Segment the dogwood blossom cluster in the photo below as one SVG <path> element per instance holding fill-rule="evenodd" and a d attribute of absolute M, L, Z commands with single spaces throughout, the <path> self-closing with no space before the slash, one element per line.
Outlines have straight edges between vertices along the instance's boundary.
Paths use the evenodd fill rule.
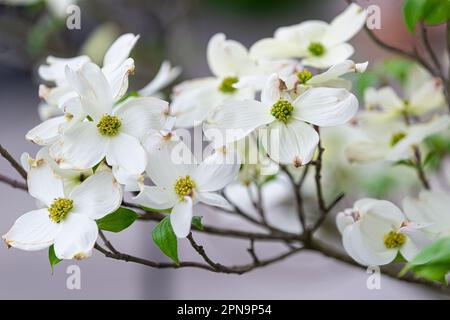
<path fill-rule="evenodd" d="M 249 48 L 221 33 L 212 36 L 207 47 L 207 62 L 212 75 L 184 81 L 174 86 L 168 101 L 161 99 L 160 90 L 171 84 L 180 75 L 181 69 L 164 62 L 155 78 L 140 90 L 129 93 L 129 78 L 135 70 L 134 60 L 130 55 L 140 36 L 125 33 L 115 41 L 106 53 L 100 67 L 87 56 L 68 58 L 48 57 L 38 74 L 47 82 L 39 87 L 39 95 L 43 100 L 38 110 L 43 121 L 26 134 L 26 139 L 42 147 L 35 157 L 25 154 L 20 159 L 27 174 L 28 193 L 36 199 L 37 209 L 20 216 L 3 238 L 8 246 L 24 250 L 39 250 L 53 246 L 57 259 L 82 259 L 90 256 L 99 234 L 97 221 L 119 210 L 125 197 L 146 210 L 157 210 L 168 214 L 173 231 L 179 239 L 189 236 L 196 204 L 201 204 L 228 209 L 232 207 L 224 195 L 238 202 L 242 197 L 242 189 L 253 184 L 261 185 L 267 176 L 276 176 L 280 186 L 267 193 L 268 198 L 279 197 L 292 204 L 292 190 L 286 192 L 287 178 L 278 172 L 279 166 L 288 166 L 292 171 L 300 170 L 316 158 L 321 128 L 344 126 L 362 132 L 347 145 L 345 153 L 350 162 L 366 162 L 380 160 L 395 162 L 413 157 L 416 148 L 427 137 L 448 128 L 450 119 L 439 113 L 444 104 L 441 84 L 419 69 L 402 98 L 391 88 L 369 89 L 365 92 L 365 109 L 359 113 L 358 100 L 352 92 L 348 74 L 365 72 L 368 64 L 349 60 L 355 50 L 348 42 L 364 25 L 368 13 L 357 5 L 353 4 L 329 23 L 315 20 L 277 29 L 273 37 L 259 40 Z M 387 200 L 362 199 L 336 217 L 346 251 L 360 264 L 385 264 L 394 260 L 399 253 L 409 260 L 430 241 L 449 234 L 450 226 L 441 210 L 450 203 L 448 196 L 424 190 L 418 198 L 405 197 L 402 210 Z M 209 153 L 195 154 L 181 133 L 191 128 L 200 128 L 209 145 Z M 271 216 L 270 223 L 290 232 L 300 232 L 303 228 L 282 217 Z"/>

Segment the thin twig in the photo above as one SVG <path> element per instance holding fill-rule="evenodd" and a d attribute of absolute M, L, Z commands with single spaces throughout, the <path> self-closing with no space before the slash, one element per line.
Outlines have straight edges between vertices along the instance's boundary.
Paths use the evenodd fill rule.
<path fill-rule="evenodd" d="M 197 244 L 191 232 L 187 237 L 191 245 L 195 250 L 203 259 L 205 262 L 217 271 L 222 271 L 228 268 L 219 263 L 214 262 L 207 254 L 203 246 Z"/>
<path fill-rule="evenodd" d="M 253 239 L 251 239 L 250 242 L 250 246 L 247 250 L 249 253 L 253 260 L 254 264 L 259 264 L 260 262 L 258 257 L 257 256 L 255 249 L 255 243 Z M 291 247 L 290 249 L 295 249 Z"/>
<path fill-rule="evenodd" d="M 27 178 L 27 173 L 23 168 L 12 156 L 0 143 L 0 155 L 7 160 L 16 171 L 20 174 L 22 178 L 26 180 Z"/>
<path fill-rule="evenodd" d="M 28 189 L 26 184 L 22 182 L 12 179 L 6 176 L 0 174 L 0 182 L 4 183 L 11 186 L 11 187 L 21 189 L 25 191 L 29 190 Z"/>
<path fill-rule="evenodd" d="M 415 165 L 418 177 L 422 184 L 425 189 L 430 190 L 430 184 L 425 174 L 422 162 L 422 158 L 421 153 L 419 147 L 415 146 L 413 148 L 414 151 Z"/>

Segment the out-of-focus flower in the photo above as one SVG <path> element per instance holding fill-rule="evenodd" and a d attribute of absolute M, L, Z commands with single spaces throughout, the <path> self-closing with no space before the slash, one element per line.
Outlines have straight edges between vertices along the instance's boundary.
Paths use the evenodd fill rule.
<path fill-rule="evenodd" d="M 448 213 L 450 206 L 450 196 L 442 193 L 427 191 L 421 191 L 417 199 L 408 195 L 403 201 L 403 209 L 408 218 L 418 223 L 428 225 L 426 230 L 433 234 L 435 238 L 450 236 L 450 216 Z"/>
<path fill-rule="evenodd" d="M 437 78 L 431 77 L 426 71 L 418 67 L 414 67 L 409 73 L 404 88 L 404 99 L 399 97 L 392 87 L 384 87 L 379 89 L 371 88 L 366 89 L 364 93 L 365 106 L 373 121 L 379 120 L 379 122 L 390 121 L 394 119 L 404 119 L 405 116 L 420 116 L 437 109 L 445 106 L 445 100 L 443 92 L 443 87 L 441 81 Z"/>
<path fill-rule="evenodd" d="M 167 86 L 171 83 L 180 75 L 182 70 L 180 66 L 173 67 L 169 61 L 164 61 L 161 65 L 159 70 L 156 76 L 143 88 L 138 91 L 140 96 L 151 96 L 156 95 L 159 91 Z"/>
<path fill-rule="evenodd" d="M 379 122 L 375 124 L 366 119 L 363 120 L 363 131 L 367 137 L 352 142 L 346 149 L 347 158 L 352 162 L 368 162 L 383 159 L 394 162 L 409 159 L 413 157 L 414 148 L 419 146 L 422 141 L 427 137 L 447 129 L 450 124 L 450 117 L 446 116 L 442 116 L 425 123 L 415 124 L 408 126 L 402 121 L 391 121 L 383 123 Z"/>
<path fill-rule="evenodd" d="M 354 260 L 363 265 L 384 265 L 393 261 L 400 252 L 406 260 L 411 260 L 428 242 L 426 237 L 421 230 L 421 226 L 410 222 L 400 209 L 388 201 L 365 198 L 355 202 L 353 209 L 348 209 L 338 214 L 336 218 L 337 225 L 343 236 L 343 244 L 346 251 Z"/>
<path fill-rule="evenodd" d="M 186 237 L 189 233 L 191 227 L 193 212 L 193 205 L 199 202 L 202 202 L 209 205 L 228 208 L 229 204 L 218 192 L 234 180 L 239 169 L 239 163 L 228 164 L 223 154 L 216 153 L 207 158 L 200 165 L 192 164 L 186 164 L 182 162 L 174 161 L 173 150 L 175 149 L 170 145 L 162 145 L 159 149 L 154 150 L 149 155 L 146 172 L 150 178 L 155 184 L 155 186 L 144 186 L 142 190 L 134 199 L 135 202 L 146 207 L 157 209 L 165 209 L 172 208 L 170 216 L 171 224 L 176 235 L 180 238 Z M 192 159 L 194 157 L 190 154 L 188 158 Z M 177 143 L 174 145 L 182 145 L 182 143 Z"/>
<path fill-rule="evenodd" d="M 344 89 L 328 88 L 313 88 L 306 91 L 293 101 L 289 95 L 282 91 L 283 84 L 275 73 L 268 80 L 261 94 L 261 102 L 254 100 L 232 101 L 224 104 L 217 108 L 209 121 L 204 134 L 209 138 L 216 139 L 215 145 L 226 144 L 241 139 L 261 126 L 268 125 L 267 130 L 263 130 L 262 144 L 271 158 L 278 163 L 287 164 L 292 164 L 297 167 L 308 163 L 312 158 L 319 139 L 317 132 L 309 124 L 320 126 L 332 126 L 344 124 L 354 116 L 358 107 L 358 103 L 356 97 Z M 226 134 L 218 138 L 214 136 L 214 130 L 226 130 Z"/>
<path fill-rule="evenodd" d="M 359 6 L 355 4 L 351 4 L 346 10 L 339 15 L 329 24 L 325 22 L 316 20 L 303 22 L 299 24 L 287 27 L 282 27 L 276 30 L 273 38 L 268 38 L 260 40 L 251 47 L 250 52 L 253 57 L 260 58 L 280 59 L 283 58 L 302 58 L 302 64 L 308 66 L 323 69 L 344 61 L 350 57 L 354 51 L 353 47 L 346 42 L 352 38 L 363 26 L 367 16 L 367 12 Z"/>
<path fill-rule="evenodd" d="M 31 211 L 18 218 L 11 229 L 2 237 L 7 245 L 23 250 L 32 251 L 44 249 L 54 244 L 55 255 L 60 259 L 82 259 L 90 256 L 98 234 L 98 228 L 95 221 L 114 211 L 120 206 L 122 198 L 122 191 L 110 172 L 102 171 L 91 176 L 69 193 L 64 190 L 62 179 L 56 176 L 44 159 L 39 159 L 30 169 L 28 173 L 28 189 L 30 194 L 44 204 L 45 208 Z"/>
<path fill-rule="evenodd" d="M 253 99 L 255 94 L 255 89 L 260 89 L 261 85 L 272 72 L 283 72 L 287 75 L 293 71 L 295 64 L 291 61 L 268 62 L 258 61 L 253 59 L 249 56 L 248 51 L 241 43 L 233 40 L 227 40 L 224 34 L 216 34 L 210 40 L 208 44 L 207 53 L 208 64 L 214 76 L 185 81 L 174 88 L 173 99 L 171 106 L 171 114 L 177 118 L 176 127 L 192 127 L 207 118 L 211 110 L 226 101 L 234 101 L 246 99 Z"/>

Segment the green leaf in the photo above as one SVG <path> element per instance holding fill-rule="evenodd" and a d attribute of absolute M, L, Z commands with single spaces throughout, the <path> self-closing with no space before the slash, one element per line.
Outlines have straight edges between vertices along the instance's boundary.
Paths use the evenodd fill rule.
<path fill-rule="evenodd" d="M 139 215 L 132 210 L 122 207 L 114 212 L 96 221 L 99 229 L 114 232 L 119 232 L 125 229 L 131 225 L 139 216 Z"/>
<path fill-rule="evenodd" d="M 58 258 L 57 257 L 54 250 L 54 245 L 51 245 L 49 248 L 49 252 L 48 254 L 50 266 L 51 266 L 52 274 L 54 273 L 54 266 L 60 262 L 63 261 Z"/>
<path fill-rule="evenodd" d="M 418 21 L 419 22 L 423 17 L 423 13 L 425 5 L 427 0 L 405 0 L 402 8 L 403 16 L 405 23 L 407 27 L 410 32 L 414 32 L 415 27 Z"/>
<path fill-rule="evenodd" d="M 431 25 L 440 24 L 445 22 L 450 19 L 450 0 L 427 0 L 423 8 L 422 14 L 422 18 L 426 24 Z"/>
<path fill-rule="evenodd" d="M 166 217 L 157 224 L 154 228 L 152 232 L 152 238 L 155 244 L 163 253 L 177 264 L 179 264 L 178 251 L 178 247 L 177 238 L 172 228 L 169 217 Z"/>
<path fill-rule="evenodd" d="M 450 272 L 450 236 L 439 240 L 429 245 L 416 255 L 416 257 L 405 266 L 399 275 L 404 275 L 407 271 L 412 271 L 417 275 L 433 281 L 445 282 L 445 277 L 448 272 Z"/>
<path fill-rule="evenodd" d="M 196 229 L 200 230 L 204 230 L 204 227 L 202 223 L 202 216 L 193 216 L 192 220 L 192 224 Z"/>

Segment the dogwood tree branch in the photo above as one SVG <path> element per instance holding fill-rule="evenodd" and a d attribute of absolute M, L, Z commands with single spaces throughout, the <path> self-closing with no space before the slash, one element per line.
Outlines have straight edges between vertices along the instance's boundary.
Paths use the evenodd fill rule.
<path fill-rule="evenodd" d="M 3 146 L 0 143 L 0 155 L 7 160 L 16 171 L 20 174 L 22 178 L 26 180 L 27 176 L 27 173 L 22 167 Z"/>
<path fill-rule="evenodd" d="M 10 187 L 21 189 L 27 191 L 27 186 L 26 184 L 16 180 L 10 178 L 6 176 L 0 174 L 0 182 L 2 182 L 6 184 L 12 186 Z"/>
<path fill-rule="evenodd" d="M 414 162 L 418 177 L 422 184 L 425 189 L 430 190 L 430 184 L 425 174 L 422 162 L 422 157 L 421 152 L 417 145 L 413 147 L 414 153 Z"/>

